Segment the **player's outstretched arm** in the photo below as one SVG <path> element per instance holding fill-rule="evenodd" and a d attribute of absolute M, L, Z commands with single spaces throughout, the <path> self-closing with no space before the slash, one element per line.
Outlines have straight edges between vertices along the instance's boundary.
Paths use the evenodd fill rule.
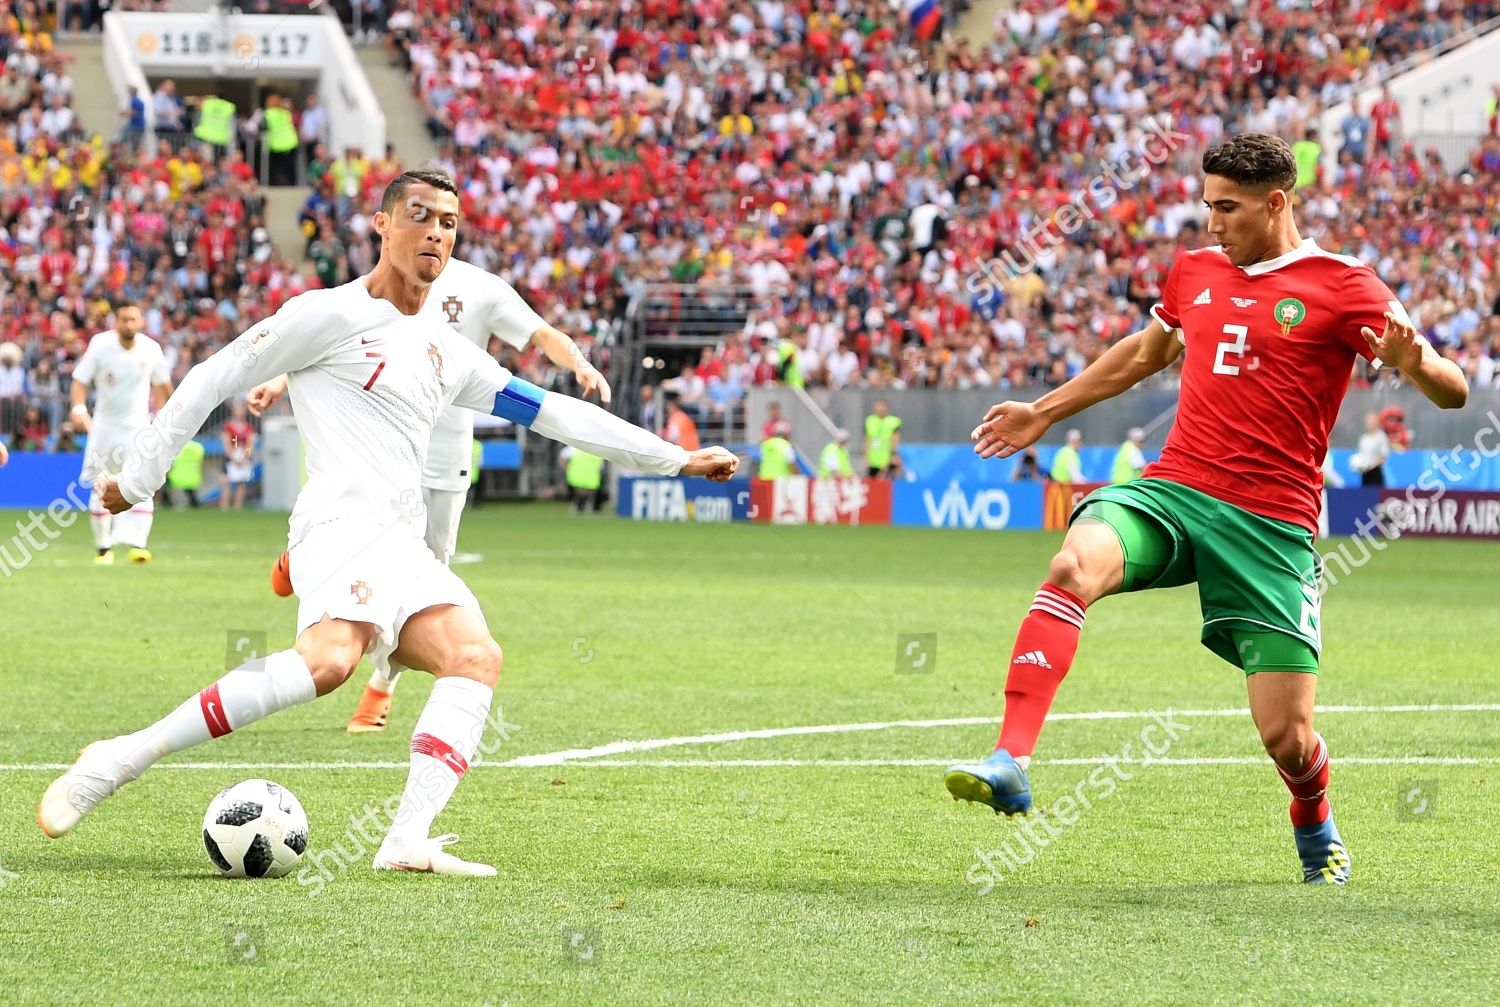
<path fill-rule="evenodd" d="M 1033 444 L 1042 437 L 1050 426 L 1099 402 L 1117 395 L 1170 365 L 1182 353 L 1182 343 L 1154 317 L 1145 328 L 1121 339 L 1076 377 L 1031 403 L 1009 401 L 993 406 L 971 434 L 977 452 L 982 458 L 1006 457 Z"/>
<path fill-rule="evenodd" d="M 191 369 L 146 430 L 132 441 L 118 480 L 107 480 L 101 487 L 103 502 L 112 513 L 119 513 L 152 496 L 164 481 L 171 463 L 215 407 L 228 398 L 276 376 L 309 365 L 343 334 L 336 320 L 307 309 L 308 301 L 296 306 L 296 298 L 270 319 L 251 328 L 231 343 Z"/>
<path fill-rule="evenodd" d="M 592 404 L 565 394 L 544 391 L 519 379 L 513 378 L 496 397 L 493 412 L 529 426 L 543 435 L 634 470 L 660 475 L 704 476 L 717 481 L 727 481 L 737 470 L 739 458 L 721 447 L 711 447 L 691 453 Z"/>
<path fill-rule="evenodd" d="M 549 392 L 510 373 L 487 354 L 463 340 L 452 344 L 463 370 L 452 400 L 454 404 L 501 417 L 535 430 L 540 434 L 637 471 L 661 475 L 697 475 L 720 481 L 727 481 L 738 468 L 738 458 L 724 448 L 712 447 L 691 453 L 592 404 L 565 394 Z"/>
<path fill-rule="evenodd" d="M 1428 341 L 1420 337 L 1413 326 L 1390 312 L 1386 312 L 1384 329 L 1378 336 L 1370 326 L 1361 326 L 1361 334 L 1373 353 L 1384 365 L 1396 368 L 1440 408 L 1460 408 L 1467 402 L 1468 386 L 1462 370 L 1456 363 L 1441 356 Z"/>

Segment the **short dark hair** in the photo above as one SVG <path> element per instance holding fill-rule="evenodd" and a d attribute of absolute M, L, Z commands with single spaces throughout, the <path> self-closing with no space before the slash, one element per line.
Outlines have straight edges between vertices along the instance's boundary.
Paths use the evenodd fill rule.
<path fill-rule="evenodd" d="M 139 304 L 135 299 L 122 297 L 114 299 L 110 302 L 111 311 L 117 313 L 128 308 L 140 308 Z"/>
<path fill-rule="evenodd" d="M 1281 137 L 1258 133 L 1245 133 L 1233 137 L 1221 145 L 1209 149 L 1203 154 L 1202 169 L 1206 175 L 1219 175 L 1244 188 L 1259 189 L 1277 188 L 1290 192 L 1294 190 L 1298 174 L 1297 163 L 1290 146 Z"/>
<path fill-rule="evenodd" d="M 412 185 L 423 184 L 457 195 L 458 191 L 457 184 L 451 175 L 439 169 L 424 168 L 405 171 L 393 179 L 384 189 L 381 202 L 381 211 L 390 214 Z"/>

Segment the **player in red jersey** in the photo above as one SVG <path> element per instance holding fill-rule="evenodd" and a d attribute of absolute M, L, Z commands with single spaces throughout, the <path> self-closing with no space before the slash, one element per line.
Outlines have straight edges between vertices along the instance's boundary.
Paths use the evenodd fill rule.
<path fill-rule="evenodd" d="M 1220 245 L 1177 256 L 1148 327 L 1121 340 L 1080 375 L 1033 403 L 1005 402 L 991 408 L 972 436 L 981 457 L 1006 457 L 1034 443 L 1054 424 L 1119 393 L 1184 356 L 1178 415 L 1160 460 L 1147 468 L 1141 480 L 1097 490 L 1076 507 L 1068 534 L 1019 629 L 1006 684 L 1003 725 L 995 752 L 983 761 L 955 766 L 944 777 L 949 793 L 1010 815 L 1031 810 L 1028 764 L 1049 706 L 1074 657 L 1088 606 L 1113 593 L 1198 583 L 1203 618 L 1202 643 L 1246 673 L 1250 710 L 1267 751 L 1293 796 L 1290 815 L 1305 882 L 1343 884 L 1350 878 L 1349 857 L 1328 808 L 1328 749 L 1312 727 L 1320 641 L 1319 563 L 1313 545 L 1319 513 L 1321 463 L 1357 354 L 1397 369 L 1439 407 L 1460 408 L 1468 396 L 1463 374 L 1416 333 L 1398 299 L 1370 268 L 1353 258 L 1324 251 L 1298 233 L 1290 208 L 1297 164 L 1283 139 L 1245 133 L 1203 154 L 1208 231 Z"/>

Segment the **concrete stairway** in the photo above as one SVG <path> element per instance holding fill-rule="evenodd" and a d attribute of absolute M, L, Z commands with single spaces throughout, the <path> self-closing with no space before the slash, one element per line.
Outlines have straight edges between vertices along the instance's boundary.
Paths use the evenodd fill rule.
<path fill-rule="evenodd" d="M 74 82 L 73 107 L 80 127 L 87 133 L 98 133 L 110 140 L 118 133 L 122 125 L 118 112 L 124 98 L 117 100 L 102 61 L 102 38 L 97 34 L 67 33 L 56 40 L 55 47 L 57 51 L 72 58 L 68 71 Z"/>
<path fill-rule="evenodd" d="M 971 51 L 977 52 L 994 39 L 993 23 L 997 12 L 1001 10 L 1009 10 L 1015 7 L 1013 0 L 973 0 L 972 7 L 960 18 L 955 30 L 956 34 L 969 40 Z"/>
<path fill-rule="evenodd" d="M 261 190 L 265 198 L 265 222 L 272 241 L 278 255 L 301 262 L 305 239 L 298 222 L 298 215 L 309 194 L 309 190 L 302 186 L 265 187 Z"/>
<path fill-rule="evenodd" d="M 414 96 L 404 71 L 398 67 L 389 65 L 384 44 L 355 45 L 355 53 L 381 108 L 385 112 L 388 142 L 394 145 L 401 166 L 409 168 L 421 166 L 436 155 L 438 149 L 429 136 L 424 125 L 425 117 L 420 103 Z M 367 152 L 372 158 L 379 156 L 380 152 Z"/>

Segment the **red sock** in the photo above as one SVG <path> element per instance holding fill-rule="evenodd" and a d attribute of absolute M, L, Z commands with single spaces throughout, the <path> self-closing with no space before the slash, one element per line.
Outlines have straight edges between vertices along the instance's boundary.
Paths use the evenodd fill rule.
<path fill-rule="evenodd" d="M 1295 828 L 1322 823 L 1329 817 L 1330 805 L 1325 793 L 1329 780 L 1329 763 L 1326 745 L 1320 735 L 1315 734 L 1316 745 L 1306 768 L 1294 776 L 1278 766 L 1278 771 L 1293 796 L 1290 809 L 1290 817 Z"/>
<path fill-rule="evenodd" d="M 1075 656 L 1085 616 L 1085 606 L 1081 599 L 1064 589 L 1048 583 L 1039 589 L 1017 635 L 1006 682 L 1004 715 L 997 748 L 1004 748 L 1013 756 L 1031 755 L 1053 699 Z"/>

